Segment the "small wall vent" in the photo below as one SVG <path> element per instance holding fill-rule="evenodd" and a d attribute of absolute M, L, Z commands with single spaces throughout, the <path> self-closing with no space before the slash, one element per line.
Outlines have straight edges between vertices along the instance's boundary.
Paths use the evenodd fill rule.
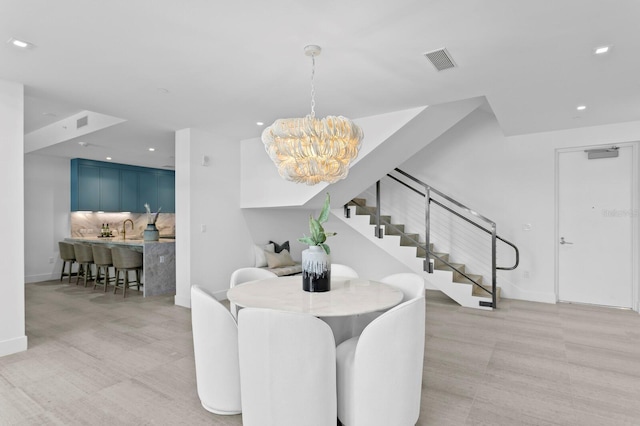
<path fill-rule="evenodd" d="M 439 71 L 456 67 L 456 65 L 447 51 L 446 48 L 443 48 L 428 52 L 423 55 L 432 63 L 432 65 Z"/>
<path fill-rule="evenodd" d="M 78 119 L 77 120 L 77 129 L 88 125 L 88 116 L 85 116 Z"/>

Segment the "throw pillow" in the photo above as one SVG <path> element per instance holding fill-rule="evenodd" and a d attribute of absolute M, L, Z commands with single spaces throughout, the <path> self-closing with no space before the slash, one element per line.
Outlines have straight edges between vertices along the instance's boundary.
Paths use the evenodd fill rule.
<path fill-rule="evenodd" d="M 270 243 L 263 246 L 258 245 L 254 245 L 255 263 L 255 267 L 267 267 L 267 260 L 265 256 L 265 252 L 274 252 L 275 249 L 273 244 Z"/>
<path fill-rule="evenodd" d="M 275 251 L 275 253 L 279 253 L 284 250 L 286 250 L 290 252 L 290 248 L 289 241 L 285 241 L 282 245 L 280 245 L 272 241 L 269 242 L 274 245 Z"/>
<path fill-rule="evenodd" d="M 267 266 L 270 268 L 275 268 L 287 266 L 294 266 L 295 264 L 288 250 L 284 249 L 279 253 L 275 253 L 265 252 L 265 254 L 267 261 Z"/>

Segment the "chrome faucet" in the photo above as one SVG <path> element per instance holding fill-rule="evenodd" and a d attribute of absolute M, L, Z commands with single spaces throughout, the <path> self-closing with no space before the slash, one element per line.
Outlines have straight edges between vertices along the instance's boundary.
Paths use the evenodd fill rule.
<path fill-rule="evenodd" d="M 127 222 L 131 222 L 131 227 L 133 232 L 134 228 L 134 224 L 132 220 L 130 219 L 126 219 L 123 223 L 123 240 L 126 240 L 126 224 Z"/>

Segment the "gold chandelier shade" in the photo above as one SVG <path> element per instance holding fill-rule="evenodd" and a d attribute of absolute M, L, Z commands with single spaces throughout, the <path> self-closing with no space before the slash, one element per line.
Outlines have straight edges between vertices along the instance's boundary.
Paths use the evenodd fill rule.
<path fill-rule="evenodd" d="M 290 181 L 314 185 L 322 181 L 333 183 L 347 176 L 351 162 L 357 157 L 363 137 L 363 131 L 349 119 L 341 116 L 328 116 L 319 120 L 310 114 L 304 118 L 279 119 L 263 131 L 262 138 L 266 151 L 276 166 L 281 177 Z"/>

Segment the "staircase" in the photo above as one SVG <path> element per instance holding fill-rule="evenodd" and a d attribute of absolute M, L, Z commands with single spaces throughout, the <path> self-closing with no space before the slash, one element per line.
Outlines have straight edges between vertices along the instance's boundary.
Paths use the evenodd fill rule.
<path fill-rule="evenodd" d="M 424 271 L 424 263 L 426 259 L 426 244 L 419 241 L 419 234 L 405 232 L 405 224 L 393 224 L 391 216 L 385 215 L 380 215 L 380 222 L 384 238 L 376 238 L 377 216 L 377 207 L 367 206 L 365 198 L 354 198 L 345 208 L 344 215 L 341 210 L 333 211 L 334 215 L 339 218 L 386 251 L 408 267 L 414 272 L 420 274 L 431 284 L 454 300 L 462 306 L 478 309 L 492 310 L 492 303 L 491 286 L 484 285 L 482 276 L 467 272 L 464 264 L 454 263 L 449 262 L 449 254 L 436 252 L 430 243 L 430 251 L 433 257 L 434 269 L 432 275 Z M 499 302 L 500 290 L 498 286 L 496 297 Z"/>

